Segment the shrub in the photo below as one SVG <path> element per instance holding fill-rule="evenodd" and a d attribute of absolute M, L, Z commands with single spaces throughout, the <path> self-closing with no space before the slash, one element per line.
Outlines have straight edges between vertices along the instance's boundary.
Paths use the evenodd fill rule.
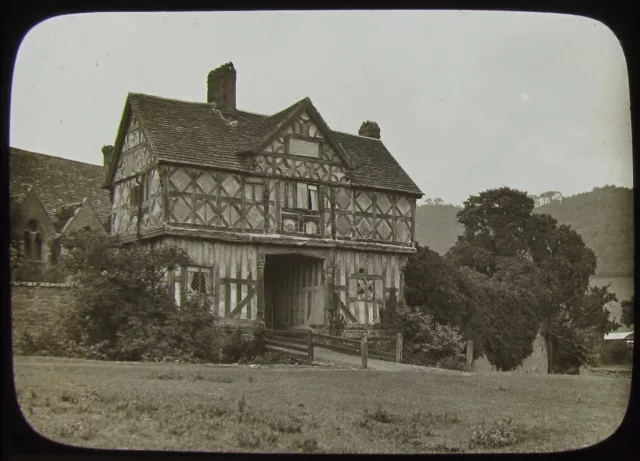
<path fill-rule="evenodd" d="M 503 418 L 503 419 L 495 422 L 490 425 L 484 424 L 480 424 L 475 427 L 471 439 L 471 444 L 491 448 L 498 448 L 508 446 L 515 444 L 518 440 L 514 426 L 511 418 Z"/>
<path fill-rule="evenodd" d="M 249 363 L 265 353 L 265 345 L 263 332 L 259 330 L 252 333 L 243 333 L 242 329 L 227 326 L 223 329 L 224 333 L 225 343 L 222 349 L 222 361 L 225 363 Z"/>
<path fill-rule="evenodd" d="M 437 323 L 427 309 L 421 306 L 406 306 L 402 301 L 398 302 L 394 289 L 390 294 L 385 307 L 380 314 L 383 326 L 403 333 L 403 357 L 405 362 L 421 365 L 432 366 L 457 370 L 464 370 L 466 362 L 465 341 L 459 329 L 450 325 Z"/>
<path fill-rule="evenodd" d="M 398 317 L 400 324 L 400 328 L 403 333 L 403 356 L 407 362 L 422 365 L 459 370 L 464 369 L 466 361 L 465 348 L 466 344 L 460 332 L 454 327 L 435 323 L 430 315 L 423 313 L 420 308 L 407 308 L 401 307 L 398 311 Z"/>
<path fill-rule="evenodd" d="M 633 364 L 633 346 L 628 344 L 625 342 L 605 342 L 602 348 L 599 361 L 601 365 L 612 365 Z"/>
<path fill-rule="evenodd" d="M 187 265 L 191 262 L 185 251 L 178 248 L 158 248 L 136 243 L 122 246 L 117 238 L 97 235 L 85 230 L 66 239 L 65 244 L 69 250 L 61 262 L 77 286 L 74 300 L 53 324 L 34 324 L 14 332 L 15 353 L 77 357 L 96 359 L 163 362 L 173 361 L 186 362 L 217 362 L 221 360 L 224 343 L 224 331 L 216 325 L 216 319 L 205 299 L 186 299 L 180 307 L 176 306 L 173 295 L 166 283 L 166 274 L 179 265 Z"/>

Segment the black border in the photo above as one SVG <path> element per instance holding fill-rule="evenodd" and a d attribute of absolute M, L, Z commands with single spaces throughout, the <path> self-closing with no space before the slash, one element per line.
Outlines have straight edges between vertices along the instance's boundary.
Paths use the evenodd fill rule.
<path fill-rule="evenodd" d="M 187 1 L 167 3 L 158 0 L 152 3 L 128 1 L 83 2 L 71 0 L 61 0 L 51 3 L 28 1 L 10 0 L 2 3 L 2 45 L 3 109 L 3 137 L 5 141 L 3 153 L 8 165 L 10 95 L 13 66 L 21 40 L 30 29 L 40 22 L 56 15 L 88 12 L 141 11 L 202 11 L 225 10 L 338 9 L 427 9 L 532 11 L 585 16 L 598 20 L 608 26 L 618 38 L 623 48 L 627 62 L 630 84 L 631 109 L 637 105 L 637 93 L 635 84 L 637 47 L 632 32 L 632 3 L 615 2 L 527 1 L 486 1 L 482 2 L 460 1 L 434 1 L 419 5 L 397 1 L 385 6 L 368 2 L 305 2 L 298 5 L 289 3 L 213 2 L 205 5 Z M 11 343 L 9 268 L 7 264 L 2 267 L 7 289 L 3 291 L 5 303 L 2 312 L 2 404 L 2 454 L 16 460 L 39 459 L 56 459 L 65 460 L 80 455 L 84 459 L 125 459 L 151 456 L 155 459 L 181 459 L 197 457 L 244 457 L 248 455 L 117 451 L 98 451 L 65 446 L 51 442 L 37 435 L 25 421 L 16 402 L 13 381 L 13 365 Z M 595 458 L 634 459 L 640 437 L 636 436 L 640 422 L 638 416 L 637 391 L 633 386 L 629 404 L 623 423 L 614 435 L 597 445 L 578 451 L 541 455 L 525 454 L 491 455 L 505 458 L 554 457 L 566 459 L 583 459 L 591 456 Z M 2 178 L 8 203 L 8 167 L 4 167 Z M 633 368 L 633 383 L 638 381 L 637 367 Z M 635 119 L 631 118 L 633 133 L 637 134 Z M 635 357 L 638 357 L 640 346 L 635 342 Z M 637 146 L 637 136 L 633 136 L 633 147 Z M 3 244 L 2 251 L 8 253 L 8 246 Z M 634 195 L 637 204 L 638 197 Z"/>

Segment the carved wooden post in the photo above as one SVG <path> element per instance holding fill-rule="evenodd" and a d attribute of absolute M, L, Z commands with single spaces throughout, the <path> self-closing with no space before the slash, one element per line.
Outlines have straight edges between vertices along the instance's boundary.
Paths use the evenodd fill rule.
<path fill-rule="evenodd" d="M 312 330 L 308 330 L 308 357 L 310 366 L 313 363 L 314 359 L 314 349 L 313 334 Z"/>
<path fill-rule="evenodd" d="M 335 308 L 334 297 L 334 265 L 329 261 L 325 261 L 324 273 L 325 275 L 325 304 L 324 321 L 325 327 L 330 327 L 330 313 L 334 312 Z"/>
<path fill-rule="evenodd" d="M 474 344 L 472 340 L 468 340 L 467 342 L 466 351 L 467 357 L 466 355 L 466 360 L 467 370 L 469 371 L 472 369 L 473 365 L 473 352 Z"/>
<path fill-rule="evenodd" d="M 364 334 L 361 339 L 361 346 L 360 344 L 361 352 L 361 362 L 362 369 L 367 369 L 368 355 L 368 347 L 367 336 L 368 335 Z"/>
<path fill-rule="evenodd" d="M 400 363 L 402 362 L 402 358 L 403 338 L 402 333 L 397 333 L 396 336 L 396 362 Z"/>
<path fill-rule="evenodd" d="M 264 287 L 264 273 L 266 261 L 266 257 L 263 253 L 258 255 L 257 267 L 258 271 L 257 280 L 258 285 L 257 288 L 257 318 L 259 322 L 264 323 L 265 321 L 265 310 Z"/>

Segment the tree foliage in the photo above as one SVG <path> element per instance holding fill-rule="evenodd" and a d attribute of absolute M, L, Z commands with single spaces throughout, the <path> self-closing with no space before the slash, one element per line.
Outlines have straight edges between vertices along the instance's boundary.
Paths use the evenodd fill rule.
<path fill-rule="evenodd" d="M 405 268 L 405 299 L 408 306 L 420 310 L 424 315 L 428 315 L 434 323 L 457 328 L 466 340 L 473 340 L 476 345 L 473 353 L 477 355 L 482 353 L 482 335 L 484 328 L 483 305 L 478 287 L 448 261 L 429 248 L 417 246 L 417 252 L 410 257 Z"/>
<path fill-rule="evenodd" d="M 123 244 L 115 237 L 100 235 L 87 230 L 70 235 L 63 243 L 68 250 L 62 262 L 76 290 L 73 303 L 61 314 L 60 320 L 52 332 L 46 332 L 50 342 L 56 343 L 45 345 L 56 353 L 65 348 L 67 354 L 98 359 L 144 361 L 174 360 L 215 362 L 220 360 L 223 339 L 215 323 L 215 318 L 208 307 L 198 299 L 186 301 L 177 309 L 173 295 L 166 283 L 166 273 L 179 265 L 189 265 L 190 259 L 184 250 L 171 247 L 155 247 L 138 243 Z"/>
<path fill-rule="evenodd" d="M 424 306 L 407 306 L 403 301 L 398 301 L 395 290 L 390 294 L 386 307 L 382 313 L 385 319 L 385 327 L 402 332 L 403 336 L 403 361 L 407 363 L 459 370 L 464 369 L 466 361 L 465 348 L 465 343 L 463 335 L 456 326 L 450 324 L 437 322 Z"/>
<path fill-rule="evenodd" d="M 627 327 L 634 325 L 634 296 L 632 296 L 631 299 L 622 301 L 621 304 L 621 323 Z"/>
<path fill-rule="evenodd" d="M 505 187 L 486 191 L 469 198 L 457 216 L 465 230 L 446 255 L 455 267 L 464 267 L 485 277 L 485 281 L 475 277 L 487 299 L 484 346 L 489 360 L 500 369 L 512 369 L 531 353 L 533 341 L 540 330 L 547 341 L 550 369 L 563 370 L 567 367 L 589 362 L 603 335 L 616 325 L 608 319 L 605 304 L 615 298 L 605 287 L 589 289 L 589 279 L 596 271 L 596 255 L 584 243 L 580 235 L 569 226 L 559 225 L 555 219 L 548 215 L 533 214 L 534 200 L 522 192 Z"/>
<path fill-rule="evenodd" d="M 552 191 L 549 202 L 532 210 L 534 215 L 549 215 L 556 219 L 558 223 L 568 225 L 583 237 L 585 244 L 594 251 L 598 261 L 596 275 L 601 277 L 610 276 L 628 276 L 633 274 L 634 236 L 633 237 L 634 221 L 633 190 L 628 188 L 611 186 L 606 186 L 587 192 L 562 198 L 559 193 Z M 464 226 L 457 221 L 456 214 L 463 208 L 451 205 L 435 205 L 427 203 L 416 208 L 416 240 L 422 245 L 426 245 L 443 255 L 456 243 L 456 238 L 464 232 Z M 553 200 L 554 195 L 562 200 Z"/>

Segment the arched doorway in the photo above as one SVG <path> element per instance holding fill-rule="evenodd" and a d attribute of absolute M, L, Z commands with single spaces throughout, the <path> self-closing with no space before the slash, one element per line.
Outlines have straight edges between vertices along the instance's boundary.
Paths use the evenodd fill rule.
<path fill-rule="evenodd" d="M 313 326 L 320 326 L 324 324 L 325 296 L 323 262 L 321 258 L 298 254 L 267 254 L 265 259 L 264 282 L 265 306 L 265 326 L 270 329 L 304 329 Z"/>

